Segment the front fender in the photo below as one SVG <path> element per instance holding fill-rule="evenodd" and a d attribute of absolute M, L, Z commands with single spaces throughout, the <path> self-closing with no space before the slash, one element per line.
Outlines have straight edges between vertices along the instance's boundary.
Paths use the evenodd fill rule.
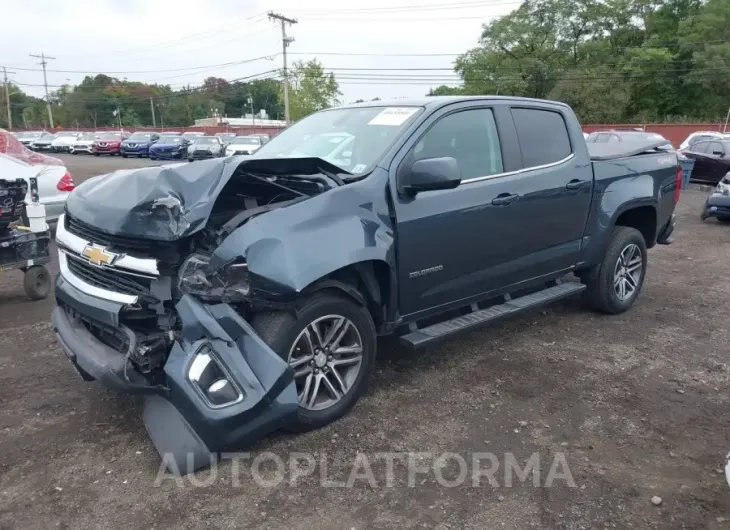
<path fill-rule="evenodd" d="M 394 235 L 382 179 L 372 176 L 365 180 L 340 187 L 304 201 L 260 215 L 233 231 L 214 252 L 210 264 L 211 273 L 239 258 L 246 259 L 251 276 L 252 290 L 278 297 L 292 297 L 314 282 L 343 267 L 365 261 L 383 261 L 393 270 L 395 266 L 394 249 Z"/>

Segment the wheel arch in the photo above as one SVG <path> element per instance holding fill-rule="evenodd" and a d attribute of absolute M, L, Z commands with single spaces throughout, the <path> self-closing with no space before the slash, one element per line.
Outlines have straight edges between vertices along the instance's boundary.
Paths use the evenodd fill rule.
<path fill-rule="evenodd" d="M 387 262 L 380 260 L 366 260 L 342 267 L 311 283 L 301 291 L 301 295 L 306 296 L 325 290 L 333 290 L 344 294 L 367 309 L 379 331 L 383 329 L 391 318 L 390 312 L 393 308 L 392 301 L 394 296 L 393 283 L 393 271 Z"/>

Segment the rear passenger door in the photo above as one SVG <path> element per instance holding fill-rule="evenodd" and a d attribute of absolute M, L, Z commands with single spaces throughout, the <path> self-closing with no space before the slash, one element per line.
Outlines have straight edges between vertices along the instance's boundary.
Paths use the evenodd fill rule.
<path fill-rule="evenodd" d="M 694 165 L 691 174 L 691 178 L 694 180 L 707 180 L 709 176 L 710 165 L 707 156 L 707 151 L 710 145 L 710 141 L 703 141 L 692 144 L 684 154 L 688 157 L 694 160 Z"/>
<path fill-rule="evenodd" d="M 514 192 L 521 196 L 510 208 L 509 216 L 520 228 L 514 237 L 520 237 L 523 246 L 531 252 L 520 259 L 526 264 L 531 278 L 538 277 L 572 267 L 578 258 L 590 208 L 593 184 L 592 168 L 585 159 L 577 161 L 565 117 L 558 106 L 553 110 L 544 108 L 512 106 L 511 110 L 521 154 L 521 173 L 511 178 L 514 182 Z"/>

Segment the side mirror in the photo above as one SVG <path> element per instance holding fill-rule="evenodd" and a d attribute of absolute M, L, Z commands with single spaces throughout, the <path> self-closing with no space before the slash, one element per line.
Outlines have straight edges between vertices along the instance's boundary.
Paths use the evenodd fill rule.
<path fill-rule="evenodd" d="M 401 191 L 408 195 L 414 195 L 420 192 L 436 190 L 455 189 L 461 182 L 461 178 L 457 161 L 451 157 L 441 157 L 418 160 L 414 162 L 409 171 L 403 174 L 400 185 Z"/>

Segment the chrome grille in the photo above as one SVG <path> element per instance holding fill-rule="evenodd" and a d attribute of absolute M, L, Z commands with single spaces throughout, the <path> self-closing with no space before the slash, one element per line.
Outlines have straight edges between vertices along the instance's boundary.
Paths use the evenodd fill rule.
<path fill-rule="evenodd" d="M 79 257 L 66 253 L 69 271 L 77 277 L 92 286 L 111 291 L 139 297 L 140 301 L 152 303 L 158 302 L 157 298 L 151 294 L 152 278 L 126 273 L 119 269 L 110 269 L 96 266 Z"/>
<path fill-rule="evenodd" d="M 120 252 L 140 253 L 149 255 L 154 245 L 154 241 L 125 236 L 120 236 L 108 234 L 67 214 L 65 216 L 65 228 L 73 234 L 89 242 L 108 247 L 111 251 Z"/>

